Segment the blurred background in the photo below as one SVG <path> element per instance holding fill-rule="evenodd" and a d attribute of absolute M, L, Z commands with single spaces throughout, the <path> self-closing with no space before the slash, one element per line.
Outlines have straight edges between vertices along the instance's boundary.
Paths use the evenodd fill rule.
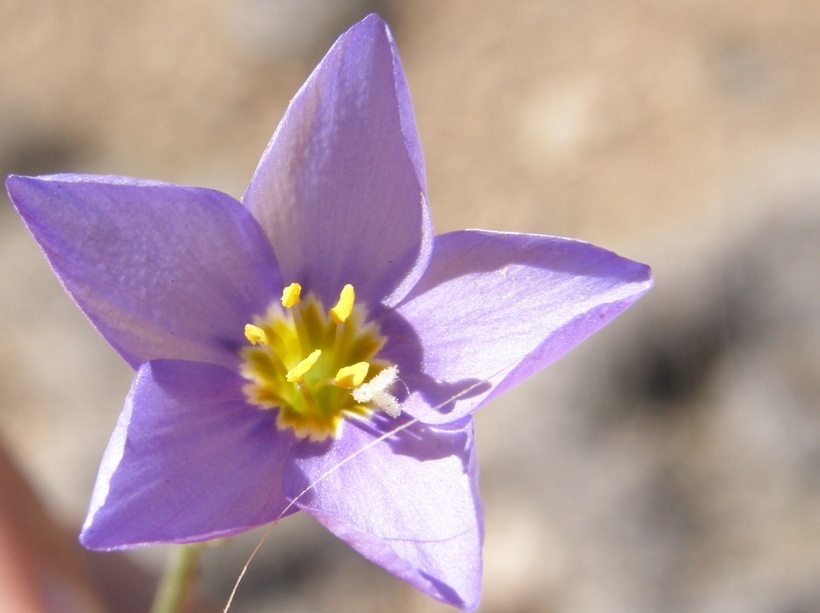
<path fill-rule="evenodd" d="M 639 304 L 558 364 L 481 412 L 477 419 L 486 522 L 484 612 L 814 612 L 820 608 L 820 4 L 813 0 L 680 0 L 379 1 L 303 0 L 0 0 L 0 175 L 75 171 L 122 174 L 215 188 L 240 197 L 288 101 L 337 35 L 371 10 L 378 11 L 393 28 L 410 85 L 427 164 L 430 200 L 438 232 L 471 227 L 573 236 L 653 265 L 657 286 Z M 83 519 L 100 458 L 133 376 L 69 301 L 7 201 L 0 208 L 0 439 L 53 515 L 73 533 Z M 373 567 L 306 517 L 293 517 L 274 528 L 249 570 L 231 610 L 295 612 L 448 611 Z M 256 531 L 207 554 L 203 595 L 220 607 L 261 533 Z M 149 574 L 161 567 L 167 550 L 158 547 L 132 556 Z M 108 567 L 108 556 L 95 554 L 84 563 Z"/>

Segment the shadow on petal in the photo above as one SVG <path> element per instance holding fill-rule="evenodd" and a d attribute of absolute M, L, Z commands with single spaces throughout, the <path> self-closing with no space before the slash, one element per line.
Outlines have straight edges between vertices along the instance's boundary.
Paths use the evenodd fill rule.
<path fill-rule="evenodd" d="M 490 390 L 490 383 L 481 379 L 467 378 L 452 382 L 437 380 L 424 372 L 425 350 L 412 325 L 398 311 L 386 309 L 379 314 L 377 320 L 387 338 L 387 342 L 380 356 L 397 365 L 399 369 L 399 380 L 393 391 L 400 403 L 404 403 L 407 399 L 415 394 L 419 394 L 424 401 L 424 406 L 409 412 L 415 417 L 425 421 L 424 409 L 444 415 L 449 414 L 455 407 L 456 401 L 482 395 Z"/>
<path fill-rule="evenodd" d="M 331 449 L 338 441 L 331 438 L 327 439 L 322 441 L 301 440 L 297 445 L 294 452 L 293 457 L 301 459 L 324 456 L 329 453 Z"/>
<path fill-rule="evenodd" d="M 406 456 L 421 461 L 429 461 L 442 459 L 454 455 L 464 458 L 464 472 L 468 470 L 467 461 L 468 455 L 464 453 L 472 443 L 471 429 L 466 428 L 470 418 L 462 421 L 461 428 L 457 429 L 434 427 L 417 421 L 413 422 L 411 417 L 404 415 L 394 419 L 379 413 L 367 421 L 359 420 L 351 421 L 350 425 L 364 431 L 375 440 L 389 432 L 389 436 L 376 444 L 387 445 L 393 454 Z"/>

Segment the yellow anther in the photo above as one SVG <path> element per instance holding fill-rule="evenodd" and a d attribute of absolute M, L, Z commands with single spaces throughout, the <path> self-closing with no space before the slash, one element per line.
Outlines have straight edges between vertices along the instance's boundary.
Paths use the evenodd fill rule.
<path fill-rule="evenodd" d="M 251 324 L 246 324 L 244 331 L 247 340 L 253 345 L 261 344 L 266 345 L 268 344 L 268 337 L 263 329 Z"/>
<path fill-rule="evenodd" d="M 355 292 L 353 286 L 347 283 L 342 290 L 338 302 L 333 308 L 329 310 L 329 314 L 335 324 L 340 324 L 346 321 L 351 315 L 355 299 Z"/>
<path fill-rule="evenodd" d="M 321 354 L 321 350 L 316 349 L 287 373 L 285 378 L 290 383 L 301 383 L 305 374 L 315 365 Z"/>
<path fill-rule="evenodd" d="M 338 387 L 349 389 L 353 389 L 362 385 L 367 374 L 370 366 L 368 362 L 359 362 L 349 366 L 341 367 L 335 377 L 335 382 Z"/>
<path fill-rule="evenodd" d="M 296 305 L 300 302 L 301 289 L 301 285 L 297 283 L 291 283 L 290 285 L 284 288 L 281 299 L 282 305 L 286 308 L 290 308 Z"/>

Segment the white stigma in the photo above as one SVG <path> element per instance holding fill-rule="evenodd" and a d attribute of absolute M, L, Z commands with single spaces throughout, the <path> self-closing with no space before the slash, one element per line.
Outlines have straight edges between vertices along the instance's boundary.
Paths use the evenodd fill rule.
<path fill-rule="evenodd" d="M 396 398 L 386 391 L 398 378 L 398 369 L 395 365 L 384 369 L 370 381 L 361 385 L 352 391 L 352 395 L 355 401 L 362 404 L 371 402 L 377 407 L 391 417 L 395 418 L 398 417 L 401 411 L 400 406 Z"/>

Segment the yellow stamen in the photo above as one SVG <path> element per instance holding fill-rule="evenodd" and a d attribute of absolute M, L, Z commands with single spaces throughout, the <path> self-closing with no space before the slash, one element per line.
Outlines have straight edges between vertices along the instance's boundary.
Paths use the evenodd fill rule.
<path fill-rule="evenodd" d="M 355 299 L 355 292 L 353 286 L 347 283 L 342 290 L 338 302 L 333 308 L 329 310 L 329 315 L 336 324 L 344 323 L 351 315 Z"/>
<path fill-rule="evenodd" d="M 281 299 L 282 305 L 286 308 L 290 308 L 296 305 L 300 302 L 301 289 L 301 285 L 297 283 L 291 283 L 290 285 L 284 288 Z"/>
<path fill-rule="evenodd" d="M 349 389 L 353 389 L 362 385 L 367 374 L 370 366 L 367 362 L 359 362 L 349 366 L 341 367 L 335 377 L 335 382 L 338 387 Z"/>
<path fill-rule="evenodd" d="M 355 306 L 354 287 L 346 286 L 340 293 L 337 304 L 324 304 L 306 289 L 302 292 L 298 284 L 292 284 L 282 292 L 282 301 L 271 305 L 266 314 L 255 317 L 245 330 L 247 339 L 240 351 L 242 362 L 239 373 L 249 382 L 241 388 L 249 403 L 261 409 L 276 412 L 275 428 L 292 433 L 298 440 L 321 441 L 337 438 L 346 419 L 366 419 L 378 411 L 391 415 L 400 414 L 398 403 L 387 391 L 395 379 L 396 368 L 376 358 L 386 342 L 376 321 L 368 321 L 365 308 Z"/>
<path fill-rule="evenodd" d="M 268 339 L 264 330 L 252 324 L 246 324 L 244 331 L 247 340 L 253 345 L 261 344 L 268 345 Z"/>
<path fill-rule="evenodd" d="M 285 378 L 290 383 L 302 383 L 305 374 L 315 365 L 321 354 L 321 350 L 316 349 L 287 373 Z"/>

